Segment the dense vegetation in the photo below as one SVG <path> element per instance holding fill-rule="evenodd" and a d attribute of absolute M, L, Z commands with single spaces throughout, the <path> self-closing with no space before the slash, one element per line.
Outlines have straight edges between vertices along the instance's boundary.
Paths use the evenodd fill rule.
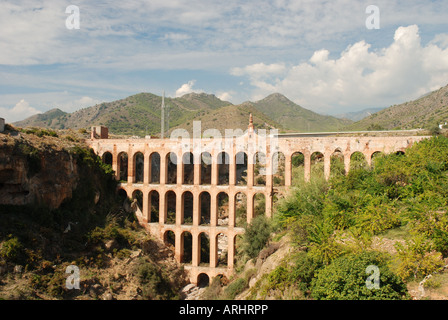
<path fill-rule="evenodd" d="M 279 265 L 250 288 L 248 298 L 263 298 L 268 297 L 294 299 L 411 299 L 407 286 L 410 282 L 420 282 L 425 276 L 443 271 L 445 264 L 444 260 L 448 255 L 448 217 L 447 213 L 448 179 L 448 137 L 436 136 L 413 145 L 403 154 L 380 155 L 373 159 L 372 166 L 368 166 L 361 158 L 355 159 L 348 174 L 344 174 L 342 157 L 332 159 L 332 176 L 328 182 L 323 177 L 314 179 L 309 183 L 297 184 L 291 195 L 279 201 L 275 217 L 270 226 L 277 238 L 287 236 L 295 249 Z M 261 225 L 262 220 L 255 220 L 242 239 L 241 252 L 248 258 L 253 258 L 262 248 L 256 243 L 269 243 L 265 233 L 268 227 Z M 249 287 L 248 283 L 252 274 L 246 267 L 224 290 L 224 297 L 231 298 Z M 366 287 L 370 274 L 368 266 L 376 266 L 379 271 L 379 287 Z M 392 248 L 382 248 L 379 244 L 384 237 L 393 242 Z"/>

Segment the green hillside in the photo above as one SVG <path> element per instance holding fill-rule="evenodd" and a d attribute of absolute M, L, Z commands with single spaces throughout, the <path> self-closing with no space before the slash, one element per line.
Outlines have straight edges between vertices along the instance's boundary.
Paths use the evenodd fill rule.
<path fill-rule="evenodd" d="M 296 132 L 308 132 L 339 131 L 344 127 L 351 123 L 352 121 L 345 119 L 340 119 L 330 116 L 321 115 L 297 105 L 284 96 L 278 93 L 274 93 L 259 101 L 252 103 L 256 108 L 281 125 Z"/>
<path fill-rule="evenodd" d="M 406 129 L 429 128 L 448 122 L 448 86 L 445 86 L 422 97 L 416 100 L 397 105 L 384 109 L 346 127 L 349 130 L 381 130 Z"/>

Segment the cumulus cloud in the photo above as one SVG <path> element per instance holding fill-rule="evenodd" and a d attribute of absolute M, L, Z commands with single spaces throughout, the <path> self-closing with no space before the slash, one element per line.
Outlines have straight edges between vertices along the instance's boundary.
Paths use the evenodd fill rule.
<path fill-rule="evenodd" d="M 232 98 L 232 94 L 234 93 L 230 92 L 221 92 L 217 94 L 217 98 L 223 101 L 230 101 Z"/>
<path fill-rule="evenodd" d="M 7 123 L 11 123 L 17 121 L 19 121 L 36 114 L 40 113 L 42 112 L 30 106 L 28 102 L 23 99 L 22 99 L 17 103 L 16 103 L 14 107 L 10 108 L 8 108 L 0 107 L 0 117 L 3 117 Z"/>
<path fill-rule="evenodd" d="M 253 98 L 261 97 L 273 92 L 281 92 L 297 103 L 307 108 L 320 112 L 336 113 L 356 107 L 360 110 L 371 106 L 382 107 L 416 98 L 423 94 L 448 84 L 448 48 L 441 45 L 446 38 L 442 36 L 424 46 L 421 43 L 418 25 L 407 26 L 396 29 L 393 41 L 389 46 L 375 51 L 371 51 L 371 45 L 363 41 L 350 45 L 336 58 L 330 58 L 330 52 L 324 49 L 315 51 L 309 60 L 299 64 L 281 68 L 282 64 L 266 65 L 260 63 L 236 69 L 231 69 L 231 74 L 248 77 L 254 89 Z"/>
<path fill-rule="evenodd" d="M 176 90 L 176 94 L 175 92 L 176 97 L 180 97 L 184 95 L 190 93 L 194 92 L 198 93 L 203 91 L 201 90 L 197 90 L 193 89 L 194 84 L 195 86 L 196 80 L 191 80 L 181 86 L 180 88 Z"/>

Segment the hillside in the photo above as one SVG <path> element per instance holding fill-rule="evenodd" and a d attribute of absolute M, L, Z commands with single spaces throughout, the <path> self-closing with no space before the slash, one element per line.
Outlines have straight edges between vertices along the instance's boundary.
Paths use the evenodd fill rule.
<path fill-rule="evenodd" d="M 193 121 L 202 121 L 202 130 L 213 128 L 224 132 L 224 129 L 247 129 L 249 113 L 253 113 L 255 127 L 259 129 L 277 128 L 280 132 L 337 131 L 352 121 L 338 119 L 334 117 L 320 115 L 297 105 L 280 94 L 273 94 L 258 102 L 245 102 L 239 105 L 235 106 L 229 102 L 220 100 L 214 94 L 196 93 L 192 93 L 176 98 L 165 98 L 167 109 L 165 113 L 166 118 L 170 121 L 166 123 L 167 134 L 175 128 L 183 128 L 191 131 Z M 148 134 L 159 135 L 161 126 L 161 109 L 162 97 L 149 93 L 140 93 L 120 100 L 103 103 L 79 110 L 73 113 L 66 113 L 58 109 L 54 109 L 42 114 L 36 115 L 13 124 L 19 127 L 47 127 L 53 129 L 86 129 L 93 125 L 104 125 L 109 127 L 109 132 L 116 134 L 144 136 Z"/>
<path fill-rule="evenodd" d="M 127 135 L 132 135 L 159 134 L 161 125 L 161 115 L 160 108 L 162 101 L 162 97 L 149 93 L 140 93 L 129 97 L 115 101 L 102 103 L 97 105 L 79 110 L 73 113 L 67 113 L 57 114 L 52 111 L 14 123 L 17 127 L 48 127 L 54 129 L 60 129 L 69 128 L 73 129 L 88 128 L 93 125 L 106 125 L 112 133 Z M 212 95 L 191 93 L 178 98 L 165 98 L 165 105 L 169 108 L 166 112 L 166 118 L 169 113 L 170 126 L 175 126 L 184 123 L 209 111 L 232 104 L 230 102 L 223 101 Z M 41 119 L 51 118 L 51 121 Z"/>
<path fill-rule="evenodd" d="M 270 118 L 277 122 L 284 127 L 296 132 L 312 132 L 335 131 L 339 131 L 344 127 L 351 123 L 351 121 L 346 119 L 339 119 L 332 116 L 327 116 L 318 114 L 310 110 L 304 108 L 294 103 L 284 96 L 278 93 L 274 93 L 261 100 L 250 103 L 257 109 L 265 114 Z"/>
<path fill-rule="evenodd" d="M 371 115 L 346 127 L 350 130 L 358 130 L 381 129 L 389 130 L 396 129 L 406 129 L 429 128 L 443 123 L 448 122 L 448 85 L 421 97 L 416 100 L 392 106 Z"/>
<path fill-rule="evenodd" d="M 45 300 L 64 299 L 85 300 L 102 299 L 107 300 L 124 299 L 128 300 L 143 299 L 179 299 L 181 286 L 186 283 L 184 272 L 174 258 L 173 253 L 159 241 L 151 237 L 138 223 L 128 200 L 116 196 L 116 183 L 110 166 L 106 165 L 76 137 L 75 133 L 68 131 L 18 131 L 8 125 L 6 131 L 0 134 L 0 227 L 0 300 Z M 66 283 L 68 266 L 76 266 L 79 270 L 79 288 L 70 288 Z"/>

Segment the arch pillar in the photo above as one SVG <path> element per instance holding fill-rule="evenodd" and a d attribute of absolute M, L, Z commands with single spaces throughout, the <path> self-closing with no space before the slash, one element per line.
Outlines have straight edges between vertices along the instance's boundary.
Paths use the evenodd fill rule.
<path fill-rule="evenodd" d="M 166 210 L 167 202 L 166 191 L 164 190 L 160 190 L 159 193 L 159 224 L 163 225 L 164 223 L 165 225 L 166 217 Z"/>
<path fill-rule="evenodd" d="M 351 154 L 349 153 L 344 153 L 344 165 L 345 173 L 348 174 L 350 169 Z"/>
<path fill-rule="evenodd" d="M 232 227 L 232 229 L 235 225 L 235 195 L 234 193 L 230 193 L 228 194 L 229 208 L 229 227 Z"/>
<path fill-rule="evenodd" d="M 216 227 L 217 223 L 218 202 L 218 194 L 216 193 L 210 193 L 210 226 L 212 227 Z"/>
<path fill-rule="evenodd" d="M 288 155 L 284 154 L 285 160 L 285 187 L 287 187 L 291 186 L 292 182 L 292 155 Z"/>
<path fill-rule="evenodd" d="M 311 155 L 309 152 L 305 152 L 304 155 L 304 178 L 305 182 L 309 182 L 310 181 L 311 173 Z"/>
<path fill-rule="evenodd" d="M 195 267 L 199 266 L 200 258 L 200 251 L 201 247 L 200 240 L 200 234 L 199 234 L 196 232 L 192 233 L 192 266 Z"/>
<path fill-rule="evenodd" d="M 217 245 L 217 235 L 215 234 L 210 234 L 209 238 L 210 242 L 210 267 L 214 268 L 215 267 L 217 266 L 218 248 Z"/>
<path fill-rule="evenodd" d="M 135 170 L 134 165 L 135 165 L 134 156 L 132 149 L 132 145 L 130 143 L 128 150 L 128 173 L 127 183 L 130 184 L 134 183 L 134 174 Z"/>
<path fill-rule="evenodd" d="M 116 144 L 114 144 L 112 154 L 112 168 L 115 174 L 115 179 L 118 180 L 119 180 L 118 163 L 118 155 L 117 148 Z"/>
<path fill-rule="evenodd" d="M 324 155 L 324 175 L 326 180 L 328 181 L 330 177 L 331 171 L 331 153 L 327 152 Z"/>

